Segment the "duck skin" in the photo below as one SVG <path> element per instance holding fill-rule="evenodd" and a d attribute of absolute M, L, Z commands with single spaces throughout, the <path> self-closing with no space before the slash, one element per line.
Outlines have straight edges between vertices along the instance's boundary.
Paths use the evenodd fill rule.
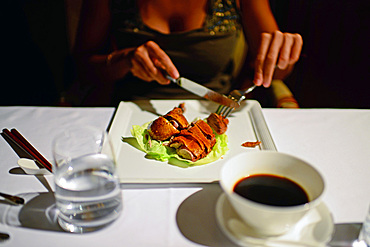
<path fill-rule="evenodd" d="M 220 135 L 225 133 L 227 130 L 228 125 L 229 121 L 228 119 L 221 116 L 215 113 L 211 113 L 207 119 L 207 122 L 210 126 L 216 133 Z"/>
<path fill-rule="evenodd" d="M 197 121 L 192 123 L 190 127 L 186 130 L 182 130 L 178 135 L 170 139 L 169 146 L 175 148 L 178 155 L 183 158 L 190 160 L 193 162 L 205 157 L 206 157 L 213 147 L 216 142 L 215 134 L 213 132 L 211 128 L 206 122 L 202 120 Z"/>
<path fill-rule="evenodd" d="M 185 110 L 184 104 L 181 104 L 177 107 L 175 107 L 170 111 L 164 115 L 159 117 L 148 126 L 148 130 L 149 134 L 153 139 L 161 141 L 170 140 L 166 145 L 175 149 L 178 155 L 183 158 L 194 162 L 207 156 L 212 150 L 216 142 L 216 137 L 214 131 L 218 134 L 222 134 L 226 132 L 228 123 L 228 119 L 223 118 L 215 113 L 211 113 L 207 119 L 207 121 L 201 120 L 194 121 L 190 125 L 183 114 Z"/>
<path fill-rule="evenodd" d="M 151 123 L 148 127 L 148 132 L 151 137 L 156 140 L 162 141 L 166 140 L 175 135 L 180 133 L 181 129 L 186 129 L 189 125 L 188 121 L 183 114 L 185 110 L 184 105 L 180 103 L 179 107 L 176 107 L 166 114 L 159 117 Z"/>

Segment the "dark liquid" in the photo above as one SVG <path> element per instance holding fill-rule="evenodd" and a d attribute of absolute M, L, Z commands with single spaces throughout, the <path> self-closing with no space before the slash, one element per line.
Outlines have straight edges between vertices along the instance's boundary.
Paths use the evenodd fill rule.
<path fill-rule="evenodd" d="M 293 206 L 308 203 L 308 197 L 305 191 L 296 183 L 286 178 L 278 176 L 266 174 L 259 174 L 257 175 L 252 175 L 242 179 L 235 185 L 234 190 L 236 193 L 243 197 L 256 202 L 268 205 L 279 206 Z"/>

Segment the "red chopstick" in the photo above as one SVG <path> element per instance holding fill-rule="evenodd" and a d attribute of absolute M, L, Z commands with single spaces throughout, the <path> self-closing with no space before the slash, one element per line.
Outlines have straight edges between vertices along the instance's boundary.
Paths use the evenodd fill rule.
<path fill-rule="evenodd" d="M 28 152 L 36 161 L 44 167 L 51 172 L 52 172 L 52 164 L 37 151 L 16 129 L 12 129 L 10 132 L 8 129 L 3 129 L 3 132 L 8 136 L 22 148 Z"/>

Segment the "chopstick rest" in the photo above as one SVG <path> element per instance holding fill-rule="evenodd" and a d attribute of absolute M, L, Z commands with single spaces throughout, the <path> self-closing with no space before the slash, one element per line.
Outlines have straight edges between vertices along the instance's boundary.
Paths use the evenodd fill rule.
<path fill-rule="evenodd" d="M 18 163 L 19 167 L 27 174 L 32 175 L 49 175 L 52 173 L 42 166 L 40 169 L 40 167 L 35 160 L 26 158 L 20 158 L 17 163 Z"/>
<path fill-rule="evenodd" d="M 10 132 L 8 129 L 3 129 L 2 133 L 1 134 L 10 145 L 9 141 L 13 142 L 16 146 L 29 156 L 28 158 L 35 160 L 37 164 L 43 168 L 45 168 L 51 172 L 52 172 L 52 167 L 51 163 L 38 152 L 16 129 L 12 129 Z M 14 149 L 12 145 L 11 145 L 13 149 Z"/>

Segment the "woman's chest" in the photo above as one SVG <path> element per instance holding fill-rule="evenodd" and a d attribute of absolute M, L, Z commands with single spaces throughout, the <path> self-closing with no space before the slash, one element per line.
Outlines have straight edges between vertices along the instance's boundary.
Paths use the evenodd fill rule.
<path fill-rule="evenodd" d="M 190 0 L 184 1 L 162 0 L 138 0 L 137 5 L 138 11 L 142 21 L 144 24 L 152 29 L 160 32 L 166 34 L 177 32 L 184 32 L 196 29 L 202 28 L 207 15 L 208 1 L 206 0 Z"/>

